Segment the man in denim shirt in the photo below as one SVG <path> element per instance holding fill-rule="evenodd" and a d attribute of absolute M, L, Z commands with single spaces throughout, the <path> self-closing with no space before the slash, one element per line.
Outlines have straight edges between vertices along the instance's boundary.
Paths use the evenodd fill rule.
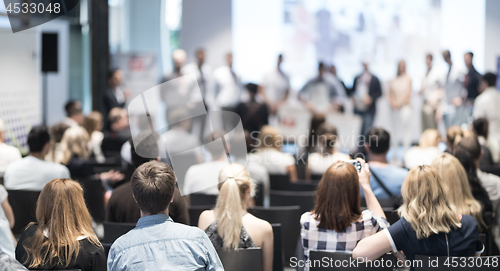
<path fill-rule="evenodd" d="M 224 270 L 219 258 L 210 240 L 202 230 L 174 222 L 168 215 L 168 204 L 172 202 L 176 179 L 174 172 L 168 165 L 157 161 L 150 161 L 138 167 L 132 176 L 131 181 L 132 191 L 141 211 L 141 216 L 135 228 L 115 241 L 110 249 L 107 266 L 108 270 L 210 270 Z"/>

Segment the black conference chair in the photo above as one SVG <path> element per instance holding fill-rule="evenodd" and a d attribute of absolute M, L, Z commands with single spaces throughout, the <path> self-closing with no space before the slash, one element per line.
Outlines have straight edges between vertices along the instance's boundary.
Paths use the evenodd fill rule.
<path fill-rule="evenodd" d="M 93 179 L 87 179 L 77 178 L 84 190 L 84 198 L 88 209 L 91 215 L 95 222 L 100 223 L 105 220 L 105 213 L 104 198 L 105 190 L 102 184 L 101 180 Z"/>
<path fill-rule="evenodd" d="M 271 201 L 270 199 L 271 206 L 287 206 L 298 205 L 300 206 L 301 214 L 312 210 L 315 201 L 316 193 L 315 191 L 279 191 L 271 190 L 270 195 Z"/>
<path fill-rule="evenodd" d="M 109 222 L 105 222 L 103 223 L 104 229 L 104 237 L 102 241 L 104 243 L 108 243 L 112 244 L 114 241 L 134 228 L 135 228 L 136 224 L 132 223 L 119 223 Z"/>
<path fill-rule="evenodd" d="M 190 206 L 215 206 L 217 198 L 217 195 L 213 195 L 197 193 L 194 193 L 189 195 L 190 202 Z"/>
<path fill-rule="evenodd" d="M 458 257 L 436 256 L 416 255 L 415 259 L 412 264 L 415 271 L 424 271 L 447 270 L 461 270 L 474 271 L 499 270 L 500 268 L 499 261 L 500 263 L 500 256 L 470 257 Z"/>
<path fill-rule="evenodd" d="M 285 258 L 284 264 L 287 265 L 291 257 L 294 257 L 297 241 L 300 235 L 300 217 L 302 213 L 300 211 L 300 206 L 273 206 L 268 208 L 262 207 L 255 207 L 251 209 L 248 209 L 248 212 L 257 217 L 267 221 L 272 224 L 277 223 L 282 225 L 281 229 L 282 233 L 283 247 Z"/>
<path fill-rule="evenodd" d="M 356 264 L 352 266 L 342 267 L 342 263 L 349 263 L 353 260 L 352 258 L 352 254 L 348 253 L 331 252 L 323 251 L 310 251 L 309 258 L 311 260 L 311 264 L 310 271 L 342 270 L 357 271 L 392 271 L 395 264 L 393 255 L 387 254 L 383 255 L 381 258 L 377 259 L 378 263 L 376 265 L 374 260 L 372 263 L 362 263 L 355 260 L 354 261 Z M 325 265 L 323 259 L 328 259 L 326 266 Z M 383 260 L 383 268 L 379 265 Z M 390 264 L 386 263 L 390 262 Z"/>
<path fill-rule="evenodd" d="M 283 248 L 282 237 L 282 225 L 278 223 L 275 223 L 271 224 L 273 231 L 274 244 L 273 247 L 273 271 L 283 271 L 283 267 L 284 257 L 282 246 Z"/>
<path fill-rule="evenodd" d="M 311 177 L 312 180 L 315 181 L 320 181 L 323 175 L 324 174 L 312 174 Z"/>
<path fill-rule="evenodd" d="M 264 185 L 261 183 L 257 183 L 256 186 L 256 192 L 254 198 L 254 202 L 256 206 L 263 206 L 264 198 Z"/>
<path fill-rule="evenodd" d="M 12 230 L 15 235 L 18 235 L 22 233 L 27 225 L 32 222 L 36 222 L 36 205 L 40 192 L 40 191 L 14 190 L 8 190 L 8 201 L 12 208 L 14 214 L 15 220 L 15 225 Z"/>
<path fill-rule="evenodd" d="M 289 191 L 316 191 L 318 183 L 320 182 L 316 181 L 308 182 L 302 181 L 300 181 L 296 183 L 289 183 L 289 184 L 286 190 Z"/>
<path fill-rule="evenodd" d="M 391 225 L 398 221 L 400 218 L 397 212 L 397 211 L 392 208 L 388 207 L 384 207 L 383 209 L 386 217 L 386 219 Z"/>
<path fill-rule="evenodd" d="M 286 175 L 274 174 L 270 174 L 270 184 L 271 190 L 286 190 L 286 188 L 290 182 L 290 178 L 288 174 Z"/>
<path fill-rule="evenodd" d="M 102 243 L 102 245 L 104 249 L 106 257 L 107 258 L 109 254 L 110 249 L 112 245 L 111 243 Z"/>
<path fill-rule="evenodd" d="M 386 208 L 393 208 L 393 209 L 398 207 L 403 203 L 399 204 L 395 204 L 395 202 L 393 199 L 387 198 L 378 198 L 379 204 L 380 202 L 381 207 Z M 361 207 L 367 207 L 365 198 L 361 198 Z M 399 206 L 394 206 L 397 205 Z"/>
<path fill-rule="evenodd" d="M 199 206 L 190 206 L 188 209 L 189 216 L 190 220 L 190 225 L 193 226 L 197 226 L 199 217 L 203 211 L 213 209 L 213 206 L 211 205 L 201 205 Z"/>
<path fill-rule="evenodd" d="M 217 249 L 217 252 L 222 263 L 226 271 L 262 271 L 263 269 L 262 253 L 260 248 L 251 248 L 249 249 L 243 249 L 231 250 Z"/>

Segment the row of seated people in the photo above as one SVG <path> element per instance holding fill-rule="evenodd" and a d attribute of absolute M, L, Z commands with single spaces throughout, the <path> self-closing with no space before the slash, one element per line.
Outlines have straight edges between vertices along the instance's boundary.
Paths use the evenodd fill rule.
<path fill-rule="evenodd" d="M 367 163 L 358 158 L 361 167 L 359 171 L 350 163 L 338 162 L 329 167 L 318 186 L 316 204 L 312 211 L 301 215 L 302 245 L 307 259 L 310 250 L 352 251 L 354 257 L 364 257 L 374 259 L 389 251 L 403 251 L 406 258 L 413 259 L 416 254 L 434 255 L 472 256 L 482 252 L 484 247 L 479 239 L 479 231 L 488 227 L 482 218 L 482 205 L 472 197 L 474 180 L 467 180 L 465 166 L 473 165 L 471 154 L 458 144 L 453 152 L 458 159 L 449 154 L 444 154 L 434 161 L 432 166 L 418 166 L 410 170 L 402 186 L 403 204 L 399 211 L 401 219 L 390 227 L 383 211 L 370 186 L 370 171 Z M 150 161 L 138 167 L 132 176 L 130 185 L 141 214 L 135 230 L 118 239 L 112 246 L 107 260 L 108 270 L 126 270 L 131 265 L 146 271 L 165 264 L 171 266 L 180 264 L 208 270 L 217 270 L 222 268 L 214 249 L 220 247 L 228 249 L 257 246 L 262 248 L 264 270 L 272 270 L 272 232 L 268 223 L 246 213 L 246 208 L 252 193 L 253 185 L 248 172 L 241 165 L 233 164 L 223 169 L 219 177 L 219 196 L 214 210 L 203 212 L 199 219 L 199 227 L 205 230 L 206 235 L 172 221 L 168 216 L 168 206 L 175 196 L 175 174 L 169 166 L 157 161 Z M 83 270 L 100 270 L 106 266 L 102 248 L 91 228 L 90 217 L 85 207 L 82 190 L 79 184 L 67 179 L 55 179 L 43 188 L 37 208 L 37 224 L 31 225 L 25 232 L 17 245 L 16 258 L 30 268 L 42 266 L 49 269 L 60 264 L 65 268 L 79 268 Z M 68 237 L 67 229 L 73 234 L 70 238 L 78 249 L 70 249 L 72 257 L 59 257 L 60 239 Z M 360 212 L 360 186 L 363 191 L 368 210 Z M 50 257 L 42 259 L 43 244 L 55 251 Z M 456 178 L 442 178 L 445 174 L 444 169 L 449 174 L 456 172 Z M 421 213 L 430 214 L 422 218 Z M 70 241 L 63 239 L 65 245 Z M 57 230 L 58 234 L 50 234 Z M 188 255 L 183 254 L 189 249 Z"/>

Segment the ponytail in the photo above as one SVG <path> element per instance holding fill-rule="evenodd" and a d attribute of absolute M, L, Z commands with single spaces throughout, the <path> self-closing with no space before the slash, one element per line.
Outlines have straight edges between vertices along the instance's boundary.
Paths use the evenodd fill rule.
<path fill-rule="evenodd" d="M 217 231 L 219 235 L 223 240 L 223 248 L 227 250 L 238 248 L 240 239 L 241 230 L 243 225 L 242 218 L 246 207 L 244 201 L 249 187 L 252 193 L 254 189 L 254 185 L 250 178 L 249 172 L 240 164 L 231 164 L 222 169 L 219 175 L 219 194 L 214 211 L 217 225 Z"/>
<path fill-rule="evenodd" d="M 239 244 L 242 222 L 243 210 L 241 204 L 241 198 L 238 185 L 235 179 L 231 177 L 222 184 L 217 201 L 215 209 L 215 213 L 217 222 L 217 228 L 218 234 L 223 238 L 223 248 L 228 250 L 238 248 Z"/>

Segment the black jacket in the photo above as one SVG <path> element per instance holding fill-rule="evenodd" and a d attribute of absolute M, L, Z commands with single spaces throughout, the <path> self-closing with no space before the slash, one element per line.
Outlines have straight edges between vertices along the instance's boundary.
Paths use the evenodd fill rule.
<path fill-rule="evenodd" d="M 379 80 L 376 76 L 372 74 L 372 75 L 369 86 L 369 90 L 368 94 L 372 99 L 372 103 L 367 109 L 364 113 L 366 113 L 375 114 L 376 110 L 376 100 L 380 97 L 382 96 L 382 90 L 381 85 Z M 351 96 L 353 95 L 356 89 L 358 79 L 362 76 L 362 74 L 355 77 L 352 87 L 349 91 L 348 89 L 348 95 Z"/>
<path fill-rule="evenodd" d="M 104 95 L 103 100 L 104 116 L 107 117 L 109 113 L 112 108 L 119 107 L 123 108 L 125 106 L 125 102 L 121 103 L 119 103 L 117 99 L 112 90 L 108 88 L 105 92 Z"/>

